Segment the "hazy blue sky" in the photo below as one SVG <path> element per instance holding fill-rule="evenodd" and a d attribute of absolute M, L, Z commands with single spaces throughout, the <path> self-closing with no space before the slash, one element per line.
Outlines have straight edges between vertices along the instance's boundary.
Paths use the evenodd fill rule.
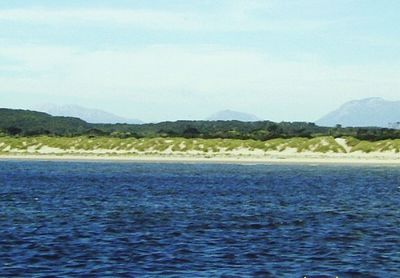
<path fill-rule="evenodd" d="M 253 113 L 264 119 L 279 120 L 314 120 L 347 100 L 374 96 L 378 96 L 391 100 L 400 99 L 400 0 L 308 0 L 220 1 L 216 0 L 150 1 L 76 1 L 72 0 L 24 1 L 0 1 L 0 105 L 4 107 L 27 108 L 42 103 L 75 104 L 108 110 L 123 116 L 152 121 L 182 119 L 201 119 L 218 110 L 230 109 Z"/>

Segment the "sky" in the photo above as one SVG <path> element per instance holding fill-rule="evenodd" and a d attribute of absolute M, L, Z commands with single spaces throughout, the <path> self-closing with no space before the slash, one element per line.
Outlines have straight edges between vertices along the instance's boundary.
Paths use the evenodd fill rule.
<path fill-rule="evenodd" d="M 278 121 L 313 121 L 347 101 L 369 97 L 380 97 L 390 100 L 400 100 L 400 16 L 400 0 L 242 0 L 168 0 L 136 1 L 132 0 L 92 1 L 65 0 L 29 1 L 0 1 L 0 106 L 12 108 L 30 108 L 45 103 L 74 104 L 101 109 L 126 117 L 152 122 L 157 121 L 185 119 L 203 119 L 217 111 L 228 109 L 255 114 L 262 119 Z"/>

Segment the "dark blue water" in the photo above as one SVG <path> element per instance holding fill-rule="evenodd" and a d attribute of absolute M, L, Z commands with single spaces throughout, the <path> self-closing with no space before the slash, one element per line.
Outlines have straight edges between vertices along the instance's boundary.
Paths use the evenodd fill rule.
<path fill-rule="evenodd" d="M 261 165 L 219 165 L 47 162 L 9 162 L 0 162 L 0 276 L 91 276 L 130 277 L 135 276 L 238 277 L 303 277 L 400 277 L 400 167 Z"/>

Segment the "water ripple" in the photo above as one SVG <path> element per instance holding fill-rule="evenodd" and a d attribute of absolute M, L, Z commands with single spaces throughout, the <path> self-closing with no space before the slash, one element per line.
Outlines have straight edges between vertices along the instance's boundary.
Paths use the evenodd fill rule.
<path fill-rule="evenodd" d="M 10 162 L 0 162 L 0 276 L 103 276 L 124 277 L 128 276 L 243 277 L 381 277 L 399 277 L 400 253 L 400 190 L 400 169 L 396 167 L 352 166 L 234 165 L 209 165 L 43 162 Z"/>

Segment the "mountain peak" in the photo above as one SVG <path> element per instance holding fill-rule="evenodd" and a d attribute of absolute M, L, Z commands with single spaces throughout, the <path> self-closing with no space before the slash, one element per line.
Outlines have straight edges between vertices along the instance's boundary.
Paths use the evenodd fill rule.
<path fill-rule="evenodd" d="M 259 121 L 260 121 L 260 118 L 252 114 L 237 111 L 229 110 L 231 109 L 227 109 L 215 113 L 208 117 L 206 120 L 212 121 L 216 121 L 220 120 L 225 121 L 234 120 L 246 122 Z"/>
<path fill-rule="evenodd" d="M 59 105 L 48 103 L 39 105 L 34 109 L 40 111 L 41 111 L 49 114 L 53 116 L 57 116 L 76 117 L 81 119 L 89 123 L 104 123 L 108 124 L 123 123 L 129 123 L 134 124 L 143 123 L 142 121 L 135 119 L 129 119 L 98 109 L 89 108 L 74 104 Z"/>
<path fill-rule="evenodd" d="M 345 103 L 336 110 L 329 113 L 317 121 L 315 122 L 319 125 L 324 126 L 334 126 L 337 124 L 344 126 L 370 127 L 368 126 L 385 127 L 389 127 L 390 123 L 399 122 L 400 120 L 400 101 L 389 101 L 379 97 L 364 98 L 366 99 L 353 100 Z"/>

